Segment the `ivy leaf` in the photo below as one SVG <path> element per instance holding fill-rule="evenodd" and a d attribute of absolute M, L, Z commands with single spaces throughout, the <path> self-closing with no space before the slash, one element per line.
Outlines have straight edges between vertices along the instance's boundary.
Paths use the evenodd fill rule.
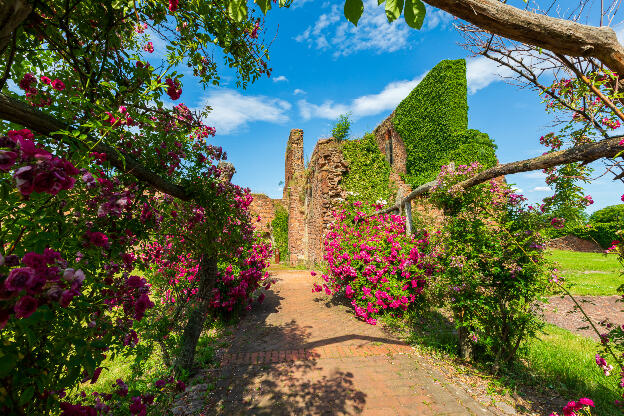
<path fill-rule="evenodd" d="M 24 405 L 31 400 L 33 396 L 35 391 L 35 385 L 31 385 L 25 389 L 19 399 L 19 404 L 23 406 Z"/>
<path fill-rule="evenodd" d="M 363 4 L 362 0 L 346 0 L 344 8 L 344 14 L 348 21 L 352 22 L 356 26 L 363 12 Z"/>
<path fill-rule="evenodd" d="M 254 1 L 260 8 L 264 15 L 265 14 L 271 9 L 271 4 L 272 0 L 254 0 Z M 244 1 L 246 0 L 241 0 Z"/>
<path fill-rule="evenodd" d="M 395 21 L 401 14 L 402 10 L 403 10 L 404 0 L 386 0 L 385 10 L 388 21 L 391 22 Z"/>
<path fill-rule="evenodd" d="M 421 29 L 424 19 L 426 12 L 425 7 L 421 0 L 406 0 L 405 5 L 404 13 L 404 17 L 406 22 L 409 26 L 418 30 Z"/>
<path fill-rule="evenodd" d="M 247 13 L 248 13 L 246 0 L 230 0 L 228 4 L 228 13 L 231 18 L 237 22 L 240 22 L 247 18 Z"/>

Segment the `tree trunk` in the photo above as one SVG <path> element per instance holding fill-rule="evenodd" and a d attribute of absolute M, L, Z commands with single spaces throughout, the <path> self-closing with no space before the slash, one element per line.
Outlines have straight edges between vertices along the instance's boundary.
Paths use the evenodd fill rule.
<path fill-rule="evenodd" d="M 176 363 L 176 372 L 185 371 L 190 372 L 193 367 L 195 352 L 197 344 L 205 323 L 206 317 L 209 311 L 209 296 L 216 282 L 217 266 L 217 261 L 215 256 L 204 255 L 200 262 L 199 272 L 200 280 L 197 300 L 197 304 L 191 312 L 183 334 L 181 348 Z"/>
<path fill-rule="evenodd" d="M 460 356 L 462 359 L 468 361 L 473 359 L 473 348 L 472 344 L 469 339 L 469 331 L 467 327 L 462 325 L 463 326 L 458 326 L 458 340 Z M 454 321 L 458 324 L 462 324 L 464 311 L 461 310 L 454 312 Z"/>
<path fill-rule="evenodd" d="M 430 5 L 443 10 L 453 15 L 469 22 L 488 32 L 513 40 L 545 49 L 564 55 L 579 57 L 592 57 L 597 59 L 613 71 L 619 74 L 624 74 L 624 49 L 618 41 L 614 30 L 609 27 L 597 27 L 535 13 L 506 4 L 498 0 L 423 0 Z"/>

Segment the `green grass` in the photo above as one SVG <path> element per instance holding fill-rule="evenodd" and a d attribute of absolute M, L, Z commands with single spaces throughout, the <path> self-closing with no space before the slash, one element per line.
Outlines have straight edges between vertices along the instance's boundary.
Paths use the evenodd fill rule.
<path fill-rule="evenodd" d="M 557 263 L 561 275 L 570 286 L 571 293 L 575 295 L 617 295 L 617 289 L 624 281 L 621 275 L 622 269 L 616 255 L 612 254 L 608 255 L 599 253 L 588 253 L 557 250 L 550 250 L 548 257 Z"/>
<path fill-rule="evenodd" d="M 579 336 L 559 327 L 547 324 L 544 333 L 525 343 L 522 353 L 523 360 L 514 367 L 513 372 L 505 377 L 514 382 L 522 382 L 555 390 L 569 400 L 576 400 L 582 397 L 590 397 L 596 404 L 595 415 L 621 415 L 619 408 L 613 402 L 619 398 L 618 394 L 620 390 L 617 385 L 619 378 L 615 369 L 611 377 L 605 377 L 603 373 L 595 363 L 595 355 L 600 349 L 599 344 L 591 339 Z"/>
<path fill-rule="evenodd" d="M 621 411 L 614 404 L 620 392 L 618 372 L 615 368 L 611 377 L 605 377 L 595 362 L 595 354 L 600 351 L 600 345 L 591 339 L 576 335 L 567 330 L 546 323 L 543 332 L 535 338 L 525 341 L 520 350 L 518 360 L 495 377 L 491 374 L 487 363 L 477 362 L 468 363 L 474 371 L 489 379 L 488 390 L 497 393 L 513 391 L 532 400 L 531 394 L 537 390 L 541 397 L 552 397 L 555 391 L 566 400 L 576 400 L 582 397 L 590 397 L 596 404 L 595 415 L 622 415 Z M 406 333 L 408 342 L 438 357 L 458 362 L 457 335 L 444 313 L 437 310 L 416 314 L 403 319 L 384 317 L 384 323 L 394 329 Z M 548 404 L 548 412 L 562 410 Z M 614 365 L 613 360 L 607 357 L 607 361 Z"/>

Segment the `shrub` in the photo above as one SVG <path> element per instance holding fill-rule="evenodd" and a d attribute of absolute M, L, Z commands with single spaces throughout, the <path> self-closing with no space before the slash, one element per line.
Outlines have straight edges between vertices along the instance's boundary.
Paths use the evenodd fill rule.
<path fill-rule="evenodd" d="M 451 161 L 462 163 L 480 162 L 484 166 L 489 167 L 497 163 L 494 153 L 494 146 L 486 134 L 473 130 L 468 130 L 466 65 L 464 60 L 444 60 L 434 67 L 404 100 L 399 105 L 392 120 L 395 127 L 405 144 L 407 155 L 406 165 L 408 182 L 415 186 L 421 185 L 435 179 L 441 167 Z"/>
<path fill-rule="evenodd" d="M 334 213 L 336 221 L 330 228 L 324 240 L 325 259 L 329 268 L 329 275 L 323 275 L 325 282 L 322 287 L 316 284 L 313 290 L 319 292 L 323 290 L 329 295 L 343 295 L 350 300 L 356 316 L 370 324 L 376 324 L 377 317 L 385 313 L 402 314 L 416 305 L 427 281 L 435 269 L 430 257 L 430 245 L 426 231 L 417 236 L 406 236 L 404 218 L 393 215 L 382 215 L 364 216 L 360 209 L 363 203 L 355 202 L 349 209 Z"/>
<path fill-rule="evenodd" d="M 460 334 L 460 345 L 464 357 L 470 356 L 469 342 L 481 346 L 494 364 L 495 370 L 513 359 L 522 340 L 533 335 L 541 326 L 534 304 L 544 295 L 547 284 L 545 277 L 544 245 L 539 230 L 545 223 L 535 209 L 522 206 L 525 198 L 512 192 L 506 185 L 493 181 L 465 190 L 456 189 L 454 185 L 479 171 L 480 165 L 474 164 L 470 166 L 459 165 L 455 170 L 443 168 L 439 178 L 440 184 L 432 194 L 432 200 L 444 209 L 447 216 L 442 232 L 443 254 L 441 258 L 444 272 L 437 284 L 446 289 L 445 299 L 453 311 L 455 322 Z"/>

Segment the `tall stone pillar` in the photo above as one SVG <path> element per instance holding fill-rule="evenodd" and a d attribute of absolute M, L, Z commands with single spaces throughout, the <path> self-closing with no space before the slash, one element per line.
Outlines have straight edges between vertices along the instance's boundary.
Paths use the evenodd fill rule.
<path fill-rule="evenodd" d="M 284 203 L 288 210 L 289 215 L 288 226 L 288 246 L 290 258 L 290 264 L 295 265 L 306 262 L 307 259 L 305 253 L 306 242 L 305 229 L 305 197 L 304 193 L 305 181 L 305 168 L 303 148 L 303 130 L 299 129 L 293 129 L 290 133 L 286 149 L 285 162 L 285 180 L 283 198 Z"/>

